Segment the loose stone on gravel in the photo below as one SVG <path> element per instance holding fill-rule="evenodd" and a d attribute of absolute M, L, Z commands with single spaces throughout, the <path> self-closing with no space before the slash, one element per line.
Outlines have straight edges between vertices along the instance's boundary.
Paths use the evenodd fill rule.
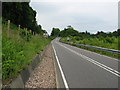
<path fill-rule="evenodd" d="M 47 50 L 46 51 L 42 61 L 41 61 L 32 73 L 28 81 L 26 82 L 25 87 L 26 88 L 56 88 L 56 81 L 55 70 L 53 58 L 52 53 L 52 47 L 53 46 L 49 45 Z"/>

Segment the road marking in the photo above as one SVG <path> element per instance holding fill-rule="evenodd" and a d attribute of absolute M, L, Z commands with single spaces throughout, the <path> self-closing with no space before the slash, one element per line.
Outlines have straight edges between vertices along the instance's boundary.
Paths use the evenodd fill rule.
<path fill-rule="evenodd" d="M 120 61 L 119 59 L 114 58 L 100 54 L 87 50 L 80 48 L 81 49 L 87 52 L 99 55 L 100 56 L 102 56 L 108 58 L 113 59 L 117 61 Z M 70 45 L 72 47 L 77 48 L 79 47 L 77 47 Z M 64 45 L 68 45 L 70 44 L 66 44 Z M 62 44 L 64 44 L 63 42 Z"/>
<path fill-rule="evenodd" d="M 102 68 L 108 71 L 109 72 L 110 72 L 115 75 L 119 77 L 120 77 L 120 72 L 117 71 L 105 65 L 94 60 L 86 56 L 74 51 L 75 50 L 70 49 L 65 46 L 63 46 L 63 45 L 56 42 L 58 44 L 63 47 L 76 54 L 79 56 L 80 56 L 84 59 Z"/>
<path fill-rule="evenodd" d="M 53 45 L 52 45 L 55 55 L 57 62 L 59 68 L 61 73 L 64 84 L 66 89 L 69 90 L 69 88 L 67 82 L 65 78 L 65 75 L 64 74 L 61 66 L 57 56 L 56 51 Z"/>

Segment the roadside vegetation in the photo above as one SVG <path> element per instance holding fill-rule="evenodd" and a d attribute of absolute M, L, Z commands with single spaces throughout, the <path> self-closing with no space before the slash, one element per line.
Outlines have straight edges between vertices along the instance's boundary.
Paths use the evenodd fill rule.
<path fill-rule="evenodd" d="M 38 34 L 34 35 L 28 31 L 26 36 L 24 33 L 26 31 L 23 29 L 20 30 L 20 35 L 19 37 L 18 35 L 18 27 L 13 24 L 11 24 L 11 27 L 10 38 L 7 37 L 7 26 L 8 25 L 4 24 L 2 26 L 2 32 L 3 30 L 2 35 L 2 76 L 3 82 L 6 82 L 11 79 L 17 76 L 20 71 L 25 68 L 26 68 L 27 65 L 31 63 L 32 60 L 35 55 L 40 53 L 40 51 L 42 51 L 46 45 L 50 43 L 50 39 L 46 38 L 45 38 L 41 35 Z M 19 38 L 18 40 L 18 36 Z"/>
<path fill-rule="evenodd" d="M 2 6 L 3 8 L 3 17 L 1 18 L 2 20 L 2 83 L 5 84 L 10 82 L 13 78 L 17 77 L 20 72 L 27 67 L 27 65 L 31 63 L 32 59 L 36 56 L 35 55 L 40 53 L 44 49 L 46 45 L 50 43 L 51 40 L 47 37 L 42 34 L 45 34 L 46 36 L 47 32 L 46 31 L 42 29 L 42 26 L 37 24 L 36 17 L 36 11 L 35 11 L 29 6 L 29 2 L 22 2 L 24 3 L 16 2 L 4 2 Z M 24 15 L 21 15 L 22 14 Z"/>
<path fill-rule="evenodd" d="M 118 37 L 113 36 L 111 37 L 96 37 L 92 38 L 94 37 L 86 38 L 82 38 L 78 36 L 73 36 L 75 37 L 69 36 L 70 40 L 67 40 L 67 37 L 62 38 L 61 41 L 74 43 L 88 45 L 101 47 L 105 48 L 118 50 L 118 38 L 120 38 L 120 36 Z"/>
<path fill-rule="evenodd" d="M 63 39 L 62 37 L 60 41 L 63 42 L 68 42 L 72 43 L 81 44 L 93 46 L 101 47 L 111 49 L 116 49 L 117 51 L 118 47 L 118 38 L 115 38 L 114 36 L 115 41 L 114 39 L 115 42 L 111 43 L 105 43 L 107 42 L 104 43 L 101 39 L 99 42 L 99 38 L 94 38 L 88 39 L 78 40 L 80 41 L 76 40 L 78 41 L 74 40 L 73 41 L 71 40 L 68 41 L 67 38 L 64 37 Z M 88 50 L 98 53 L 109 56 L 115 58 L 120 59 L 119 55 L 115 53 L 108 52 L 101 50 L 89 48 L 80 46 L 75 46 L 77 47 Z M 74 38 L 76 37 L 72 37 L 69 39 Z"/>
<path fill-rule="evenodd" d="M 119 32 L 120 34 L 120 29 L 117 30 L 113 32 L 110 32 L 106 33 L 102 31 L 99 31 L 95 34 L 90 34 L 90 33 L 86 31 L 87 32 L 79 32 L 76 30 L 74 30 L 74 28 L 70 26 L 69 26 L 63 30 L 59 32 L 58 36 L 61 37 L 60 41 L 63 42 L 68 42 L 72 43 L 81 44 L 95 46 L 105 48 L 117 50 L 120 50 L 119 45 L 120 45 L 119 38 L 120 40 L 120 36 Z M 113 57 L 118 58 L 118 54 L 113 53 L 100 50 L 92 49 L 84 47 L 78 46 L 76 47 L 78 47 L 92 51 L 102 54 Z"/>

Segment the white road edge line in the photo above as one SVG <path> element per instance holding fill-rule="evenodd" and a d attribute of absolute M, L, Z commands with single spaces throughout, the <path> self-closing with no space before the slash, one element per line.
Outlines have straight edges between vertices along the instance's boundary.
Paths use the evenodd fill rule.
<path fill-rule="evenodd" d="M 90 58 L 77 52 L 75 52 L 75 51 L 64 46 L 63 45 L 56 42 L 58 44 L 63 47 L 76 54 L 79 56 L 80 56 L 84 59 L 102 68 L 108 71 L 109 72 L 110 72 L 115 75 L 119 77 L 120 77 L 120 74 L 119 76 L 120 72 L 117 71 L 105 65 L 98 62 L 97 61 Z"/>
<path fill-rule="evenodd" d="M 57 62 L 59 68 L 61 73 L 64 84 L 66 89 L 69 90 L 69 88 L 67 82 L 65 78 L 65 75 L 64 74 L 61 66 L 57 56 L 56 51 L 53 45 L 52 45 L 54 52 Z"/>

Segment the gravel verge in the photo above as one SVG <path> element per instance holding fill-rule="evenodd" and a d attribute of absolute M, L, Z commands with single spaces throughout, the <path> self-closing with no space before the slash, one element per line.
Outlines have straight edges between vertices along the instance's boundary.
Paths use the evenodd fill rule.
<path fill-rule="evenodd" d="M 25 87 L 26 88 L 56 88 L 56 81 L 55 68 L 53 58 L 52 51 L 52 47 L 53 46 L 49 45 L 47 50 L 46 50 L 42 60 L 35 69 L 32 73 L 28 81 L 26 82 Z"/>

